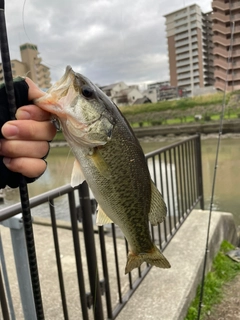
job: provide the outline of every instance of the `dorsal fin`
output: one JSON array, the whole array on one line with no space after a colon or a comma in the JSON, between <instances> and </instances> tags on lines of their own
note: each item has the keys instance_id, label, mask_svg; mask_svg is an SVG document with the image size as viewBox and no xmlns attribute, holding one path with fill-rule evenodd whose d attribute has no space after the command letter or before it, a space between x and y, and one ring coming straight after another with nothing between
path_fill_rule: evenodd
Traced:
<instances>
[{"instance_id":1,"label":"dorsal fin","mask_svg":"<svg viewBox=\"0 0 240 320\"><path fill-rule=\"evenodd\" d=\"M167 212L167 208L165 203L161 194L153 182L152 180L151 183L151 202L149 216L149 220L152 225L157 225L157 223L161 223L165 219Z\"/></svg>"}]
</instances>

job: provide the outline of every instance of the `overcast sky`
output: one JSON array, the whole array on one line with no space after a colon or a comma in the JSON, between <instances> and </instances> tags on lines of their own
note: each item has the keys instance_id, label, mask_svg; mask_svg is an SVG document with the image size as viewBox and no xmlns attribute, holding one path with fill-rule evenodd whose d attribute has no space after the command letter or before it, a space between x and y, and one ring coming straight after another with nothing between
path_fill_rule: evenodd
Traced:
<instances>
[{"instance_id":1,"label":"overcast sky","mask_svg":"<svg viewBox=\"0 0 240 320\"><path fill-rule=\"evenodd\" d=\"M52 82L57 81L63 73L67 65L71 65L75 71L79 72L90 78L93 82L102 85L123 81L129 84L169 80L166 34L165 33L165 19L163 15L195 3L199 5L204 13L211 10L211 1L204 0L198 1L158 0L39 0L5 0L5 14L6 18L11 59L20 59L19 45L28 42L37 44L43 63L51 69Z\"/></svg>"}]
</instances>

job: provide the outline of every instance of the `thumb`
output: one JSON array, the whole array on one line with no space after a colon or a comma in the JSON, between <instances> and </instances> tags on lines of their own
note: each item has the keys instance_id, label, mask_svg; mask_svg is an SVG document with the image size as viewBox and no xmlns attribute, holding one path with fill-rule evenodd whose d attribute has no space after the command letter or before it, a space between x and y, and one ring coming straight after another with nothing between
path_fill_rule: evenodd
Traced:
<instances>
[{"instance_id":1,"label":"thumb","mask_svg":"<svg viewBox=\"0 0 240 320\"><path fill-rule=\"evenodd\" d=\"M28 94L28 98L30 101L41 97L46 94L44 93L46 92L44 92L38 88L38 87L30 78L26 77L25 80L29 87Z\"/></svg>"}]
</instances>

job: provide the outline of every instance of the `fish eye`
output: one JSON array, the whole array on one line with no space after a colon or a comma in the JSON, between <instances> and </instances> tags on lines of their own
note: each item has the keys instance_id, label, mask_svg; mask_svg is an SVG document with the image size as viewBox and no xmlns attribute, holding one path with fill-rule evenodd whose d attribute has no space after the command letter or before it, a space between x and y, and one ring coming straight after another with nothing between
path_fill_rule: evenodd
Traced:
<instances>
[{"instance_id":1,"label":"fish eye","mask_svg":"<svg viewBox=\"0 0 240 320\"><path fill-rule=\"evenodd\" d=\"M92 97L94 92L92 88L86 85L85 84L82 88L82 92L83 96L87 98L91 98Z\"/></svg>"}]
</instances>

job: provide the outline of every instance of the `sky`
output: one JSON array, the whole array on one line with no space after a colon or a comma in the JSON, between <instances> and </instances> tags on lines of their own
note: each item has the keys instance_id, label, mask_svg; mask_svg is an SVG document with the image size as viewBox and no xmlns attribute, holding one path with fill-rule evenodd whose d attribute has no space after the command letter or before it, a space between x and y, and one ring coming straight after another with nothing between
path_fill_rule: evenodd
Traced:
<instances>
[{"instance_id":1,"label":"sky","mask_svg":"<svg viewBox=\"0 0 240 320\"><path fill-rule=\"evenodd\" d=\"M199 1L159 0L51 0L5 0L5 14L10 52L10 58L21 60L19 46L24 43L29 42L37 45L43 63L51 69L52 84L62 76L67 65L71 65L74 71L84 74L93 82L101 86L123 81L127 84L141 84L169 80L167 46L164 15L193 4L198 4L204 13L211 10L211 1L203 0Z\"/></svg>"}]
</instances>

